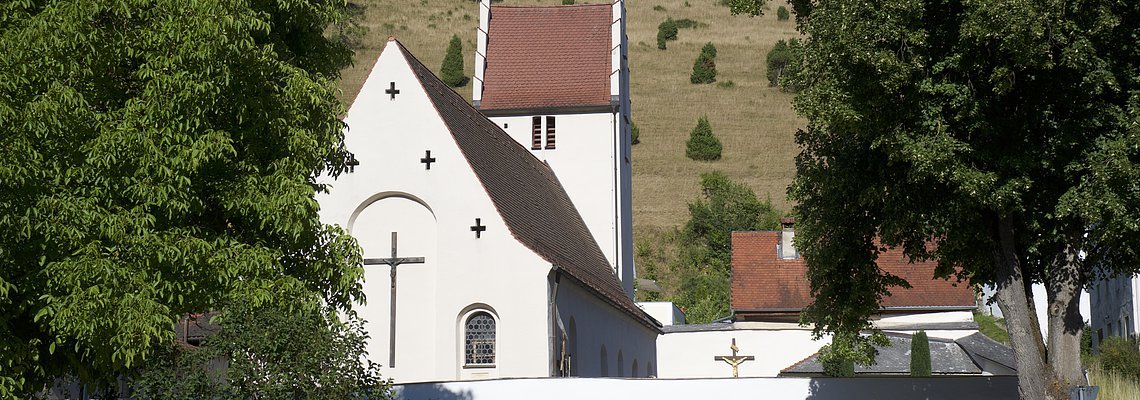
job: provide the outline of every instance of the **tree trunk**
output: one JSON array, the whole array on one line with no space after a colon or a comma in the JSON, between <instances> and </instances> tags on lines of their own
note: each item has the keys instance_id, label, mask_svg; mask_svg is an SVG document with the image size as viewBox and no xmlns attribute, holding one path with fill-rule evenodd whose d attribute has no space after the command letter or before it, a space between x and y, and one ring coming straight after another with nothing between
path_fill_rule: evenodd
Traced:
<instances>
[{"instance_id":1,"label":"tree trunk","mask_svg":"<svg viewBox=\"0 0 1140 400\"><path fill-rule=\"evenodd\" d=\"M994 255L997 274L996 297L1000 308L1005 318L1018 372L1019 395L1022 400L1045 400L1045 358L1041 351L1042 346L1039 326L1033 323L1035 310L1030 306L1025 287L1025 277L1015 251L1012 222L1009 217L1001 217L999 229L999 247Z\"/></svg>"},{"instance_id":2,"label":"tree trunk","mask_svg":"<svg viewBox=\"0 0 1140 400\"><path fill-rule=\"evenodd\" d=\"M1056 263L1050 272L1047 283L1047 289L1049 294L1048 311L1048 358L1055 380L1064 388L1084 384L1084 380L1080 357L1081 344L1080 340L1084 322L1079 310L1080 293L1084 280L1075 248L1069 245L1063 258Z\"/></svg>"}]
</instances>

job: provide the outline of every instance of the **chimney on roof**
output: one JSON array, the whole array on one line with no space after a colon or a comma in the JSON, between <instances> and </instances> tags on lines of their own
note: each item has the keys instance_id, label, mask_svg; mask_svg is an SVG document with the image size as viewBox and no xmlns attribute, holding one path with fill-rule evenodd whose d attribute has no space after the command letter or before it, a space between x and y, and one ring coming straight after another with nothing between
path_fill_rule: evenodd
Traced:
<instances>
[{"instance_id":1,"label":"chimney on roof","mask_svg":"<svg viewBox=\"0 0 1140 400\"><path fill-rule=\"evenodd\" d=\"M781 228L778 252L780 259L798 259L798 253L795 248L794 243L795 229L794 231L795 218L791 217L781 218Z\"/></svg>"}]
</instances>

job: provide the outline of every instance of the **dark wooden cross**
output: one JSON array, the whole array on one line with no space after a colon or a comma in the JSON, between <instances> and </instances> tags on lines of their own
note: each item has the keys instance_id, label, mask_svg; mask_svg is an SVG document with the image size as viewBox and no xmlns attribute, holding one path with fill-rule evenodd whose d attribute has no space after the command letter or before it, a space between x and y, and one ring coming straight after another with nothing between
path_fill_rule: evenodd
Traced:
<instances>
[{"instance_id":1,"label":"dark wooden cross","mask_svg":"<svg viewBox=\"0 0 1140 400\"><path fill-rule=\"evenodd\" d=\"M348 157L349 157L346 163L347 166L350 173L354 172L355 167L361 164L360 163L359 161L358 161L353 153L349 153Z\"/></svg>"},{"instance_id":2,"label":"dark wooden cross","mask_svg":"<svg viewBox=\"0 0 1140 400\"><path fill-rule=\"evenodd\" d=\"M481 220L480 218L476 218L476 223L475 225L470 227L471 231L475 232L476 238L480 238L481 236L481 232L485 231L487 229L486 226L482 226L481 224Z\"/></svg>"},{"instance_id":3,"label":"dark wooden cross","mask_svg":"<svg viewBox=\"0 0 1140 400\"><path fill-rule=\"evenodd\" d=\"M389 368L394 367L395 359L396 317L397 270L397 267L403 264L421 264L425 262L425 257L397 257L397 232L391 232L391 258L368 258L364 259L364 265L386 265L390 266L391 289L390 294L390 351Z\"/></svg>"},{"instance_id":4,"label":"dark wooden cross","mask_svg":"<svg viewBox=\"0 0 1140 400\"><path fill-rule=\"evenodd\" d=\"M431 157L430 150L426 150L425 153L425 157L421 158L420 162L425 164L427 170L430 170L431 163L435 162L437 158Z\"/></svg>"},{"instance_id":5,"label":"dark wooden cross","mask_svg":"<svg viewBox=\"0 0 1140 400\"><path fill-rule=\"evenodd\" d=\"M734 379L738 377L738 366L744 362L744 361L755 360L755 356L738 356L737 354L739 350L736 344L735 338L733 338L730 348L732 352L732 356L715 356L713 360L720 361L724 361L732 366Z\"/></svg>"},{"instance_id":6,"label":"dark wooden cross","mask_svg":"<svg viewBox=\"0 0 1140 400\"><path fill-rule=\"evenodd\" d=\"M386 89L385 93L390 95L390 100L394 100L397 94L400 94L400 91L395 88L395 82L390 82L390 88Z\"/></svg>"}]
</instances>

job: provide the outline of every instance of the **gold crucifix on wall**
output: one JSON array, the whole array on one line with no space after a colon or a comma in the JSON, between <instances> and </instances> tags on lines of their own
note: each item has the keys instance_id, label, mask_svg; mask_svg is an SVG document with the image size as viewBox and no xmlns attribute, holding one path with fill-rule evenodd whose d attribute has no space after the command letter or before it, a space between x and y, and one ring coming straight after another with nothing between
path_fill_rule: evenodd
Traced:
<instances>
[{"instance_id":1,"label":"gold crucifix on wall","mask_svg":"<svg viewBox=\"0 0 1140 400\"><path fill-rule=\"evenodd\" d=\"M713 360L719 361L723 361L732 366L733 376L735 378L739 377L739 372L738 367L745 361L755 360L755 356L743 356L737 355L739 350L736 344L735 338L733 338L730 348L732 352L732 356L715 356Z\"/></svg>"}]
</instances>

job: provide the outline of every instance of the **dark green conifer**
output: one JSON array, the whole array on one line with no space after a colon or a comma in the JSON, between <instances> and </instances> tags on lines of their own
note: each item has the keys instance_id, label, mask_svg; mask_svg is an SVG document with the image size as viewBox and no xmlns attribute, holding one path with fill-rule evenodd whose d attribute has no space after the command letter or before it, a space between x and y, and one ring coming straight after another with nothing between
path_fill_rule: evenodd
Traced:
<instances>
[{"instance_id":1,"label":"dark green conifer","mask_svg":"<svg viewBox=\"0 0 1140 400\"><path fill-rule=\"evenodd\" d=\"M462 53L462 43L457 35L453 35L450 42L440 70L440 79L449 86L454 87L462 87L468 82L468 78L463 73L464 67Z\"/></svg>"}]
</instances>

